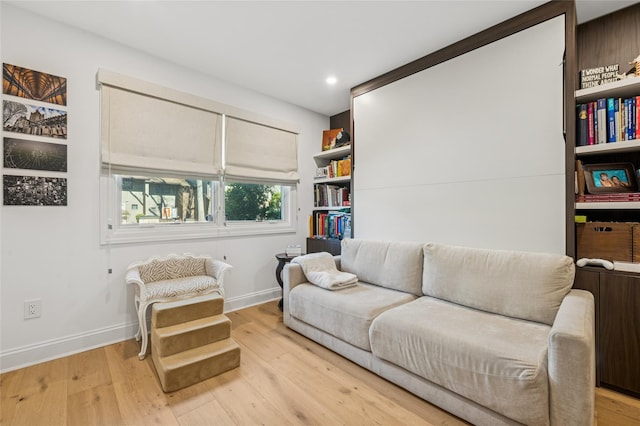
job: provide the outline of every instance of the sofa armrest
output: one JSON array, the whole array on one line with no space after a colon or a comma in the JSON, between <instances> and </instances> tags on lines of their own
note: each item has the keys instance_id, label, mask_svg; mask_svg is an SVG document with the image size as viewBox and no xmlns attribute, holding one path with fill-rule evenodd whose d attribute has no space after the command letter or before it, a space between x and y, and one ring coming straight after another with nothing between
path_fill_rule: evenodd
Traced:
<instances>
[{"instance_id":1,"label":"sofa armrest","mask_svg":"<svg viewBox=\"0 0 640 426\"><path fill-rule=\"evenodd\" d=\"M550 392L550 415L551 425L592 425L594 421L595 375L595 312L593 295L589 292L582 290L571 290L563 300L556 317L549 336L548 368Z\"/></svg>"},{"instance_id":2,"label":"sofa armrest","mask_svg":"<svg viewBox=\"0 0 640 426\"><path fill-rule=\"evenodd\" d=\"M141 300L146 300L146 289L145 284L140 276L140 272L138 267L130 267L127 271L125 276L125 280L127 284L136 284L136 292L138 296Z\"/></svg>"},{"instance_id":3,"label":"sofa armrest","mask_svg":"<svg viewBox=\"0 0 640 426\"><path fill-rule=\"evenodd\" d=\"M288 294L288 292L296 286L300 284L308 282L300 264L287 263L284 267L282 272L283 288L284 294Z\"/></svg>"},{"instance_id":4,"label":"sofa armrest","mask_svg":"<svg viewBox=\"0 0 640 426\"><path fill-rule=\"evenodd\" d=\"M286 295L292 289L297 285L308 282L308 281L300 265L296 263L285 263L282 273L283 285L283 294ZM341 263L340 260L341 259L339 255L333 256L337 269L340 270Z\"/></svg>"},{"instance_id":5,"label":"sofa armrest","mask_svg":"<svg viewBox=\"0 0 640 426\"><path fill-rule=\"evenodd\" d=\"M225 274L232 266L222 261L215 259L209 258L205 258L205 268L207 275L208 275L216 279L220 288L223 289L224 285L224 278Z\"/></svg>"}]
</instances>

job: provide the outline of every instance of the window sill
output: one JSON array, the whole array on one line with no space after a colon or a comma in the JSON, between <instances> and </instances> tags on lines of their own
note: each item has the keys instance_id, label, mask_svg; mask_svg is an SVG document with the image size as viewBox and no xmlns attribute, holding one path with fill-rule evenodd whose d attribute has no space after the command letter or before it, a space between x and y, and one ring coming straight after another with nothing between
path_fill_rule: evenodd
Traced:
<instances>
[{"instance_id":1,"label":"window sill","mask_svg":"<svg viewBox=\"0 0 640 426\"><path fill-rule=\"evenodd\" d=\"M225 226L220 226L213 223L209 224L204 223L194 224L176 223L157 225L152 224L127 227L123 226L113 231L104 231L101 236L101 245L127 244L168 241L187 240L215 239L242 236L252 236L274 234L296 233L296 227L289 223L230 223Z\"/></svg>"}]
</instances>

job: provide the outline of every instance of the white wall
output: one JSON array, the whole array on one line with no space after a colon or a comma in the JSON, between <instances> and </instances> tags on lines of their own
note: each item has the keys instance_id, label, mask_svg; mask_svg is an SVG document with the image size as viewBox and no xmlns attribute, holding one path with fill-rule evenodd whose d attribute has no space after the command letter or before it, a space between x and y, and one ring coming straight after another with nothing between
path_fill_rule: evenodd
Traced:
<instances>
[{"instance_id":1,"label":"white wall","mask_svg":"<svg viewBox=\"0 0 640 426\"><path fill-rule=\"evenodd\" d=\"M565 143L563 137L563 90L564 16L559 16L354 98L353 109L356 140L354 179L354 230L358 238L430 241L475 247L565 253Z\"/></svg>"},{"instance_id":2,"label":"white wall","mask_svg":"<svg viewBox=\"0 0 640 426\"><path fill-rule=\"evenodd\" d=\"M238 87L91 35L29 13L0 2L2 61L8 63L68 78L68 173L68 207L1 206L0 370L4 371L132 337L136 327L133 303L133 289L126 286L124 279L125 267L133 261L176 252L206 253L226 260L234 267L226 279L227 311L279 297L280 289L275 279L276 255L292 242L304 245L312 203L313 154L318 150L322 130L329 127L329 118ZM225 239L125 245L106 247L99 244L99 96L95 80L97 68L103 68L227 104L295 125L300 130L299 151L301 181L298 187L298 233ZM23 302L28 299L42 299L42 317L23 320ZM12 170L12 174L22 174L22 170Z\"/></svg>"}]
</instances>

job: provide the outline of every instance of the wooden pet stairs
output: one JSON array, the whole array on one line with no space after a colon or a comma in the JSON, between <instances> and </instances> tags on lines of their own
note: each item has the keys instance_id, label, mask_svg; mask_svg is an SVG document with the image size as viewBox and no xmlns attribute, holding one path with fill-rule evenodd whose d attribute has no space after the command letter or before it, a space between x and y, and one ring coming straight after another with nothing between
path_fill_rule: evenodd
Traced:
<instances>
[{"instance_id":1,"label":"wooden pet stairs","mask_svg":"<svg viewBox=\"0 0 640 426\"><path fill-rule=\"evenodd\" d=\"M224 299L217 294L165 303L156 303L152 306L151 345L152 358L164 392L171 392L215 376L239 366L240 362L240 348L231 337L231 322L223 313Z\"/></svg>"}]
</instances>

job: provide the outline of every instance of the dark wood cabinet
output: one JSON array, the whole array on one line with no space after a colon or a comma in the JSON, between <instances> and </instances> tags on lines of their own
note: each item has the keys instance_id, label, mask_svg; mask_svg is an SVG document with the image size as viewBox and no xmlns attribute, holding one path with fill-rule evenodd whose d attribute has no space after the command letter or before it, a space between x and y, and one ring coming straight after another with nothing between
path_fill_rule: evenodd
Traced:
<instances>
[{"instance_id":1,"label":"dark wood cabinet","mask_svg":"<svg viewBox=\"0 0 640 426\"><path fill-rule=\"evenodd\" d=\"M584 289L590 291L594 295L596 311L596 369L597 385L610 388L640 398L640 275L619 272L588 268L577 268L574 288Z\"/></svg>"},{"instance_id":2,"label":"dark wood cabinet","mask_svg":"<svg viewBox=\"0 0 640 426\"><path fill-rule=\"evenodd\" d=\"M576 268L576 275L574 285L573 287L577 289L581 289L589 291L593 294L595 306L595 329L596 351L596 385L600 387L600 354L599 331L598 322L600 317L599 308L600 307L599 300L599 291L600 273L599 269L591 270L587 268Z\"/></svg>"},{"instance_id":3,"label":"dark wood cabinet","mask_svg":"<svg viewBox=\"0 0 640 426\"><path fill-rule=\"evenodd\" d=\"M599 294L600 314L599 324L600 334L600 355L601 361L600 378L601 382L625 390L632 391L636 396L640 396L640 277L616 273L601 273Z\"/></svg>"},{"instance_id":4,"label":"dark wood cabinet","mask_svg":"<svg viewBox=\"0 0 640 426\"><path fill-rule=\"evenodd\" d=\"M339 255L341 252L341 241L336 239L323 239L307 238L307 253L324 252L328 252L333 255Z\"/></svg>"}]
</instances>

